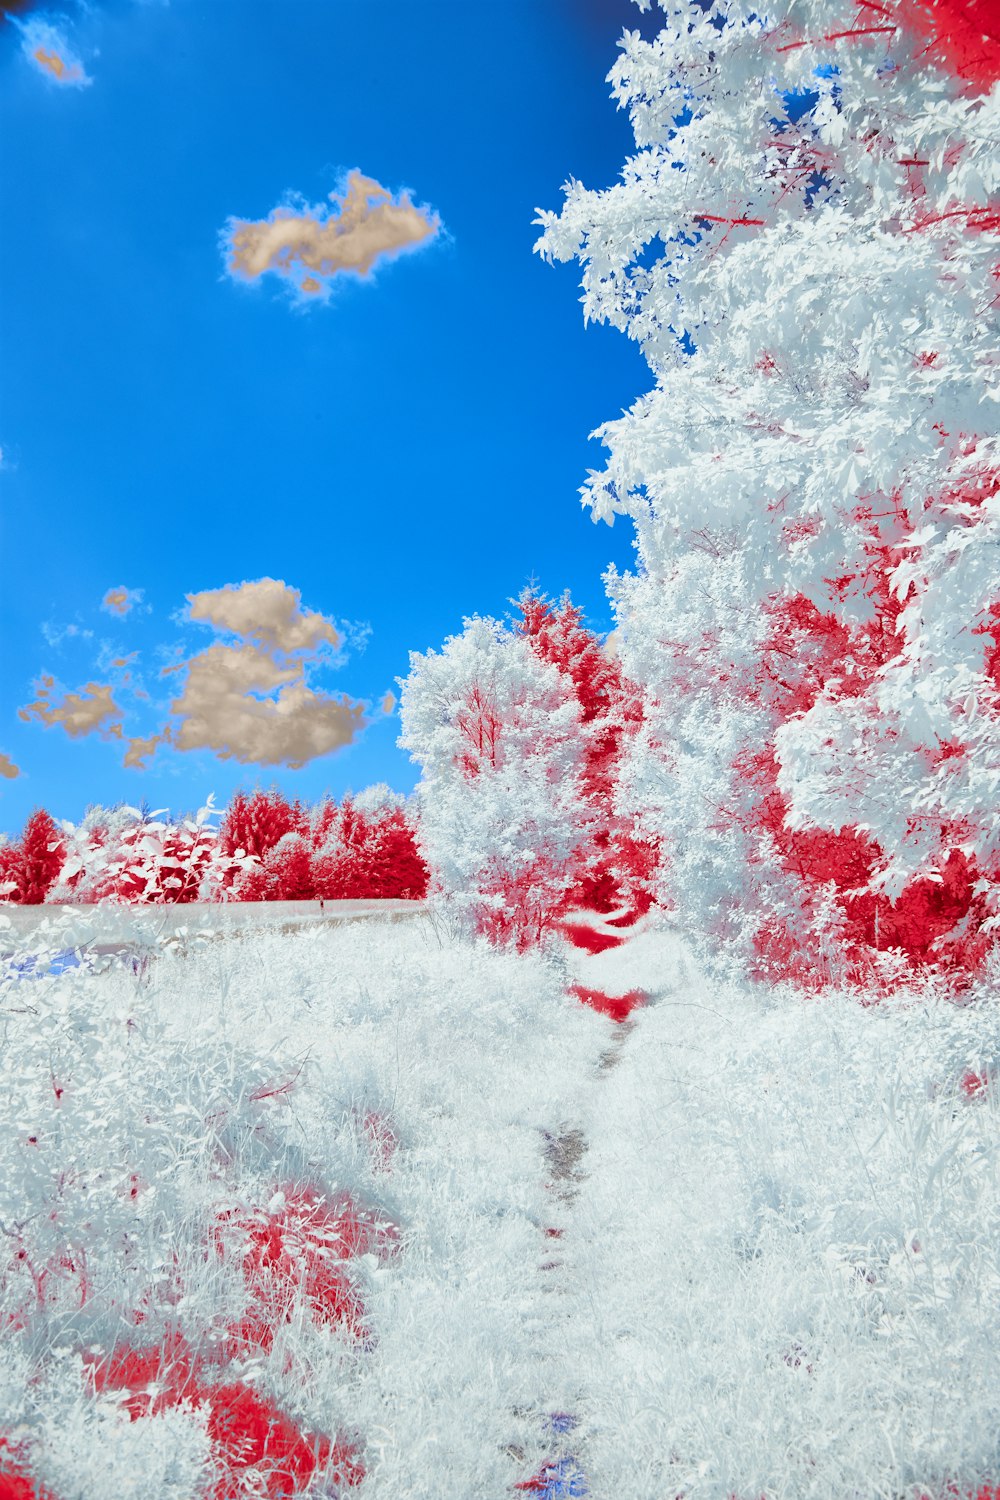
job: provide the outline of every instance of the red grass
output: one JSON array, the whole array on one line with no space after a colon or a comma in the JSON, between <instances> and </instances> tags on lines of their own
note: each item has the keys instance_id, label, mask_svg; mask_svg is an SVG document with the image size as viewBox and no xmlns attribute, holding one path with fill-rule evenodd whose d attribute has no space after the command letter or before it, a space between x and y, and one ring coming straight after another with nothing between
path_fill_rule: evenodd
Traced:
<instances>
[{"instance_id":1,"label":"red grass","mask_svg":"<svg viewBox=\"0 0 1000 1500\"><path fill-rule=\"evenodd\" d=\"M344 1263L352 1257L372 1252L384 1258L395 1250L398 1240L396 1227L361 1210L346 1194L329 1203L312 1189L292 1188L286 1195L284 1205L276 1210L243 1216L224 1213L220 1220L244 1232L243 1277L252 1302L241 1320L228 1329L230 1353L238 1354L250 1348L270 1351L278 1328L292 1320L297 1302L304 1301L313 1321L321 1326L345 1328L355 1338L368 1337L362 1300ZM222 1254L225 1249L221 1235L216 1246Z\"/></svg>"},{"instance_id":2,"label":"red grass","mask_svg":"<svg viewBox=\"0 0 1000 1500\"><path fill-rule=\"evenodd\" d=\"M627 939L622 935L602 932L586 924L566 920L559 924L559 929L572 945L590 954L595 954L621 946Z\"/></svg>"},{"instance_id":3,"label":"red grass","mask_svg":"<svg viewBox=\"0 0 1000 1500\"><path fill-rule=\"evenodd\" d=\"M639 989L634 989L621 996L610 996L602 991L585 987L579 984L570 985L569 992L582 1003L617 1022L623 1022L634 1009L645 1004L648 998L645 992Z\"/></svg>"},{"instance_id":4,"label":"red grass","mask_svg":"<svg viewBox=\"0 0 1000 1500\"><path fill-rule=\"evenodd\" d=\"M241 1478L251 1466L263 1472L267 1500L283 1500L305 1488L318 1470L330 1466L338 1484L352 1486L360 1482L366 1472L353 1447L344 1440L306 1433L263 1395L236 1381L218 1385L205 1378L209 1367L177 1332L168 1335L160 1346L130 1350L99 1359L86 1356L94 1391L116 1390L127 1393L123 1406L133 1421L155 1415L185 1403L208 1407L207 1430L220 1474L205 1500L231 1500L242 1491Z\"/></svg>"},{"instance_id":5,"label":"red grass","mask_svg":"<svg viewBox=\"0 0 1000 1500\"><path fill-rule=\"evenodd\" d=\"M14 1470L0 1470L0 1500L53 1500L51 1493L25 1474Z\"/></svg>"}]
</instances>

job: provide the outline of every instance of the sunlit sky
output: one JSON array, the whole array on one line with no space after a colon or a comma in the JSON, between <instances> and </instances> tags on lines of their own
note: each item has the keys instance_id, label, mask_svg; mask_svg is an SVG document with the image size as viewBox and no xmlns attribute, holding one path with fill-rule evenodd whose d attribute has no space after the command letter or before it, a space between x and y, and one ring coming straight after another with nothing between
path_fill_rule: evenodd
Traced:
<instances>
[{"instance_id":1,"label":"sunlit sky","mask_svg":"<svg viewBox=\"0 0 1000 1500\"><path fill-rule=\"evenodd\" d=\"M529 579L554 596L568 588L599 630L611 628L600 573L631 560L629 528L591 525L577 491L603 450L587 434L632 402L650 383L638 350L616 331L583 326L576 269L546 266L532 251L537 207L557 207L568 177L599 188L614 180L633 140L604 83L623 26L643 23L630 0L379 0L114 0L59 8L19 7L0 21L0 560L3 566L0 827L14 834L36 805L75 821L90 803L141 802L179 812L260 783L309 799L382 781L407 791L418 773L397 745L395 697L411 651L439 646L472 612L502 614Z\"/></svg>"}]
</instances>

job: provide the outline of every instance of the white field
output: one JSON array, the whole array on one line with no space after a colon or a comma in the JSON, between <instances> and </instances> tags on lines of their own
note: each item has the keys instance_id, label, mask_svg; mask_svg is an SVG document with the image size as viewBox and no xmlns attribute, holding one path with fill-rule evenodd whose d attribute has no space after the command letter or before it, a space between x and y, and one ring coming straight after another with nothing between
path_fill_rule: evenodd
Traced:
<instances>
[{"instance_id":1,"label":"white field","mask_svg":"<svg viewBox=\"0 0 1000 1500\"><path fill-rule=\"evenodd\" d=\"M988 999L962 1007L934 1000L862 1008L853 1000L725 990L699 976L676 933L644 931L619 950L589 959L564 946L523 959L455 941L426 913L405 922L324 923L174 944L143 965L106 960L52 977L8 977L3 986L0 1228L40 1266L67 1244L87 1245L91 1297L82 1309L72 1287L0 1341L0 1432L16 1430L58 1500L196 1500L212 1469L200 1408L130 1422L114 1399L84 1393L80 1352L122 1343L123 1312L177 1265L185 1293L174 1314L192 1338L241 1299L239 1277L201 1249L219 1203L268 1203L280 1183L308 1181L351 1193L400 1225L401 1252L383 1265L370 1256L356 1266L375 1339L369 1347L302 1319L283 1330L270 1354L242 1372L305 1427L358 1434L367 1470L357 1500L499 1500L550 1464L545 1500L586 1493L593 1500L938 1497L1000 1482L1000 1198L998 1188L1000 1008ZM570 979L618 992L641 985L652 1000L620 1027L565 995ZM390 1162L373 1150L360 1123L367 1113L387 1120L400 1143ZM23 1304L26 1284L15 1269L7 1273L6 1305ZM994 1080L970 1097L960 1083L970 1071ZM134 1202L123 1189L135 1173L143 1188Z\"/></svg>"}]
</instances>

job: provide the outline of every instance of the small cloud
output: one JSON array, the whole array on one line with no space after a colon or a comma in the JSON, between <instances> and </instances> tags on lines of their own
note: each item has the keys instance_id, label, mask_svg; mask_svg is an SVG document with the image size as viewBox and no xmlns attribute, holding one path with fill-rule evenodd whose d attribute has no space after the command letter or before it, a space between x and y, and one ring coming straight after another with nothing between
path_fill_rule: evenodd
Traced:
<instances>
[{"instance_id":1,"label":"small cloud","mask_svg":"<svg viewBox=\"0 0 1000 1500\"><path fill-rule=\"evenodd\" d=\"M365 277L379 261L416 248L440 230L439 216L416 206L406 192L395 197L379 183L356 170L348 173L342 193L329 195L334 208L284 205L273 209L266 218L255 222L231 217L222 239L230 273L234 278L254 281L270 271L292 282L306 297L315 297L327 291L333 278L345 272Z\"/></svg>"},{"instance_id":2,"label":"small cloud","mask_svg":"<svg viewBox=\"0 0 1000 1500\"><path fill-rule=\"evenodd\" d=\"M21 23L12 17L21 32L23 52L31 64L51 82L62 87L85 87L92 82L81 61L75 54L61 31L49 22L36 17Z\"/></svg>"},{"instance_id":3,"label":"small cloud","mask_svg":"<svg viewBox=\"0 0 1000 1500\"><path fill-rule=\"evenodd\" d=\"M340 637L332 622L320 613L301 609L301 593L281 581L267 577L254 582L246 582L188 596L190 618L212 624L217 628L256 642L265 650L287 652L316 649L322 640L328 642L335 648L340 644Z\"/></svg>"},{"instance_id":4,"label":"small cloud","mask_svg":"<svg viewBox=\"0 0 1000 1500\"><path fill-rule=\"evenodd\" d=\"M104 737L121 737L122 711L112 697L112 685L88 682L80 692L66 693L58 703L51 700L55 684L52 676L43 676L39 681L36 700L18 710L20 719L28 722L33 716L46 725L61 725L71 738L78 738L96 731Z\"/></svg>"},{"instance_id":5,"label":"small cloud","mask_svg":"<svg viewBox=\"0 0 1000 1500\"><path fill-rule=\"evenodd\" d=\"M146 770L146 763L153 755L160 744L169 743L171 739L169 725L163 731L145 738L130 738L126 740L127 748L123 761L124 768Z\"/></svg>"},{"instance_id":6,"label":"small cloud","mask_svg":"<svg viewBox=\"0 0 1000 1500\"><path fill-rule=\"evenodd\" d=\"M390 690L385 693L381 703L381 710L384 715L391 715L395 709L396 703L396 698L393 692Z\"/></svg>"},{"instance_id":7,"label":"small cloud","mask_svg":"<svg viewBox=\"0 0 1000 1500\"><path fill-rule=\"evenodd\" d=\"M144 597L142 589L131 590L122 585L107 590L100 607L110 614L120 617L126 616L134 606L141 603Z\"/></svg>"},{"instance_id":8,"label":"small cloud","mask_svg":"<svg viewBox=\"0 0 1000 1500\"><path fill-rule=\"evenodd\" d=\"M20 769L7 755L0 752L0 777L7 779L15 779L21 774Z\"/></svg>"}]
</instances>

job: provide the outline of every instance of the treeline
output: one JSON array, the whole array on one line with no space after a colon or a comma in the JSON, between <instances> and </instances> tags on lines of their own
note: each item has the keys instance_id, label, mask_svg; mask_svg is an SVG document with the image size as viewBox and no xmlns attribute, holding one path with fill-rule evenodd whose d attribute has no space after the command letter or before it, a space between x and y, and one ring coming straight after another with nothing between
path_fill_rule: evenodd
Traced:
<instances>
[{"instance_id":1,"label":"treeline","mask_svg":"<svg viewBox=\"0 0 1000 1500\"><path fill-rule=\"evenodd\" d=\"M129 806L91 808L79 825L57 824L48 811L38 810L29 818L19 839L0 844L0 899L22 905L43 903L87 904L108 900L131 904L369 898L420 899L427 893L428 870L417 849L413 820L404 798L380 785L338 803L328 798L311 807L273 790L236 794L220 818L210 803L193 818L173 820Z\"/></svg>"}]
</instances>

